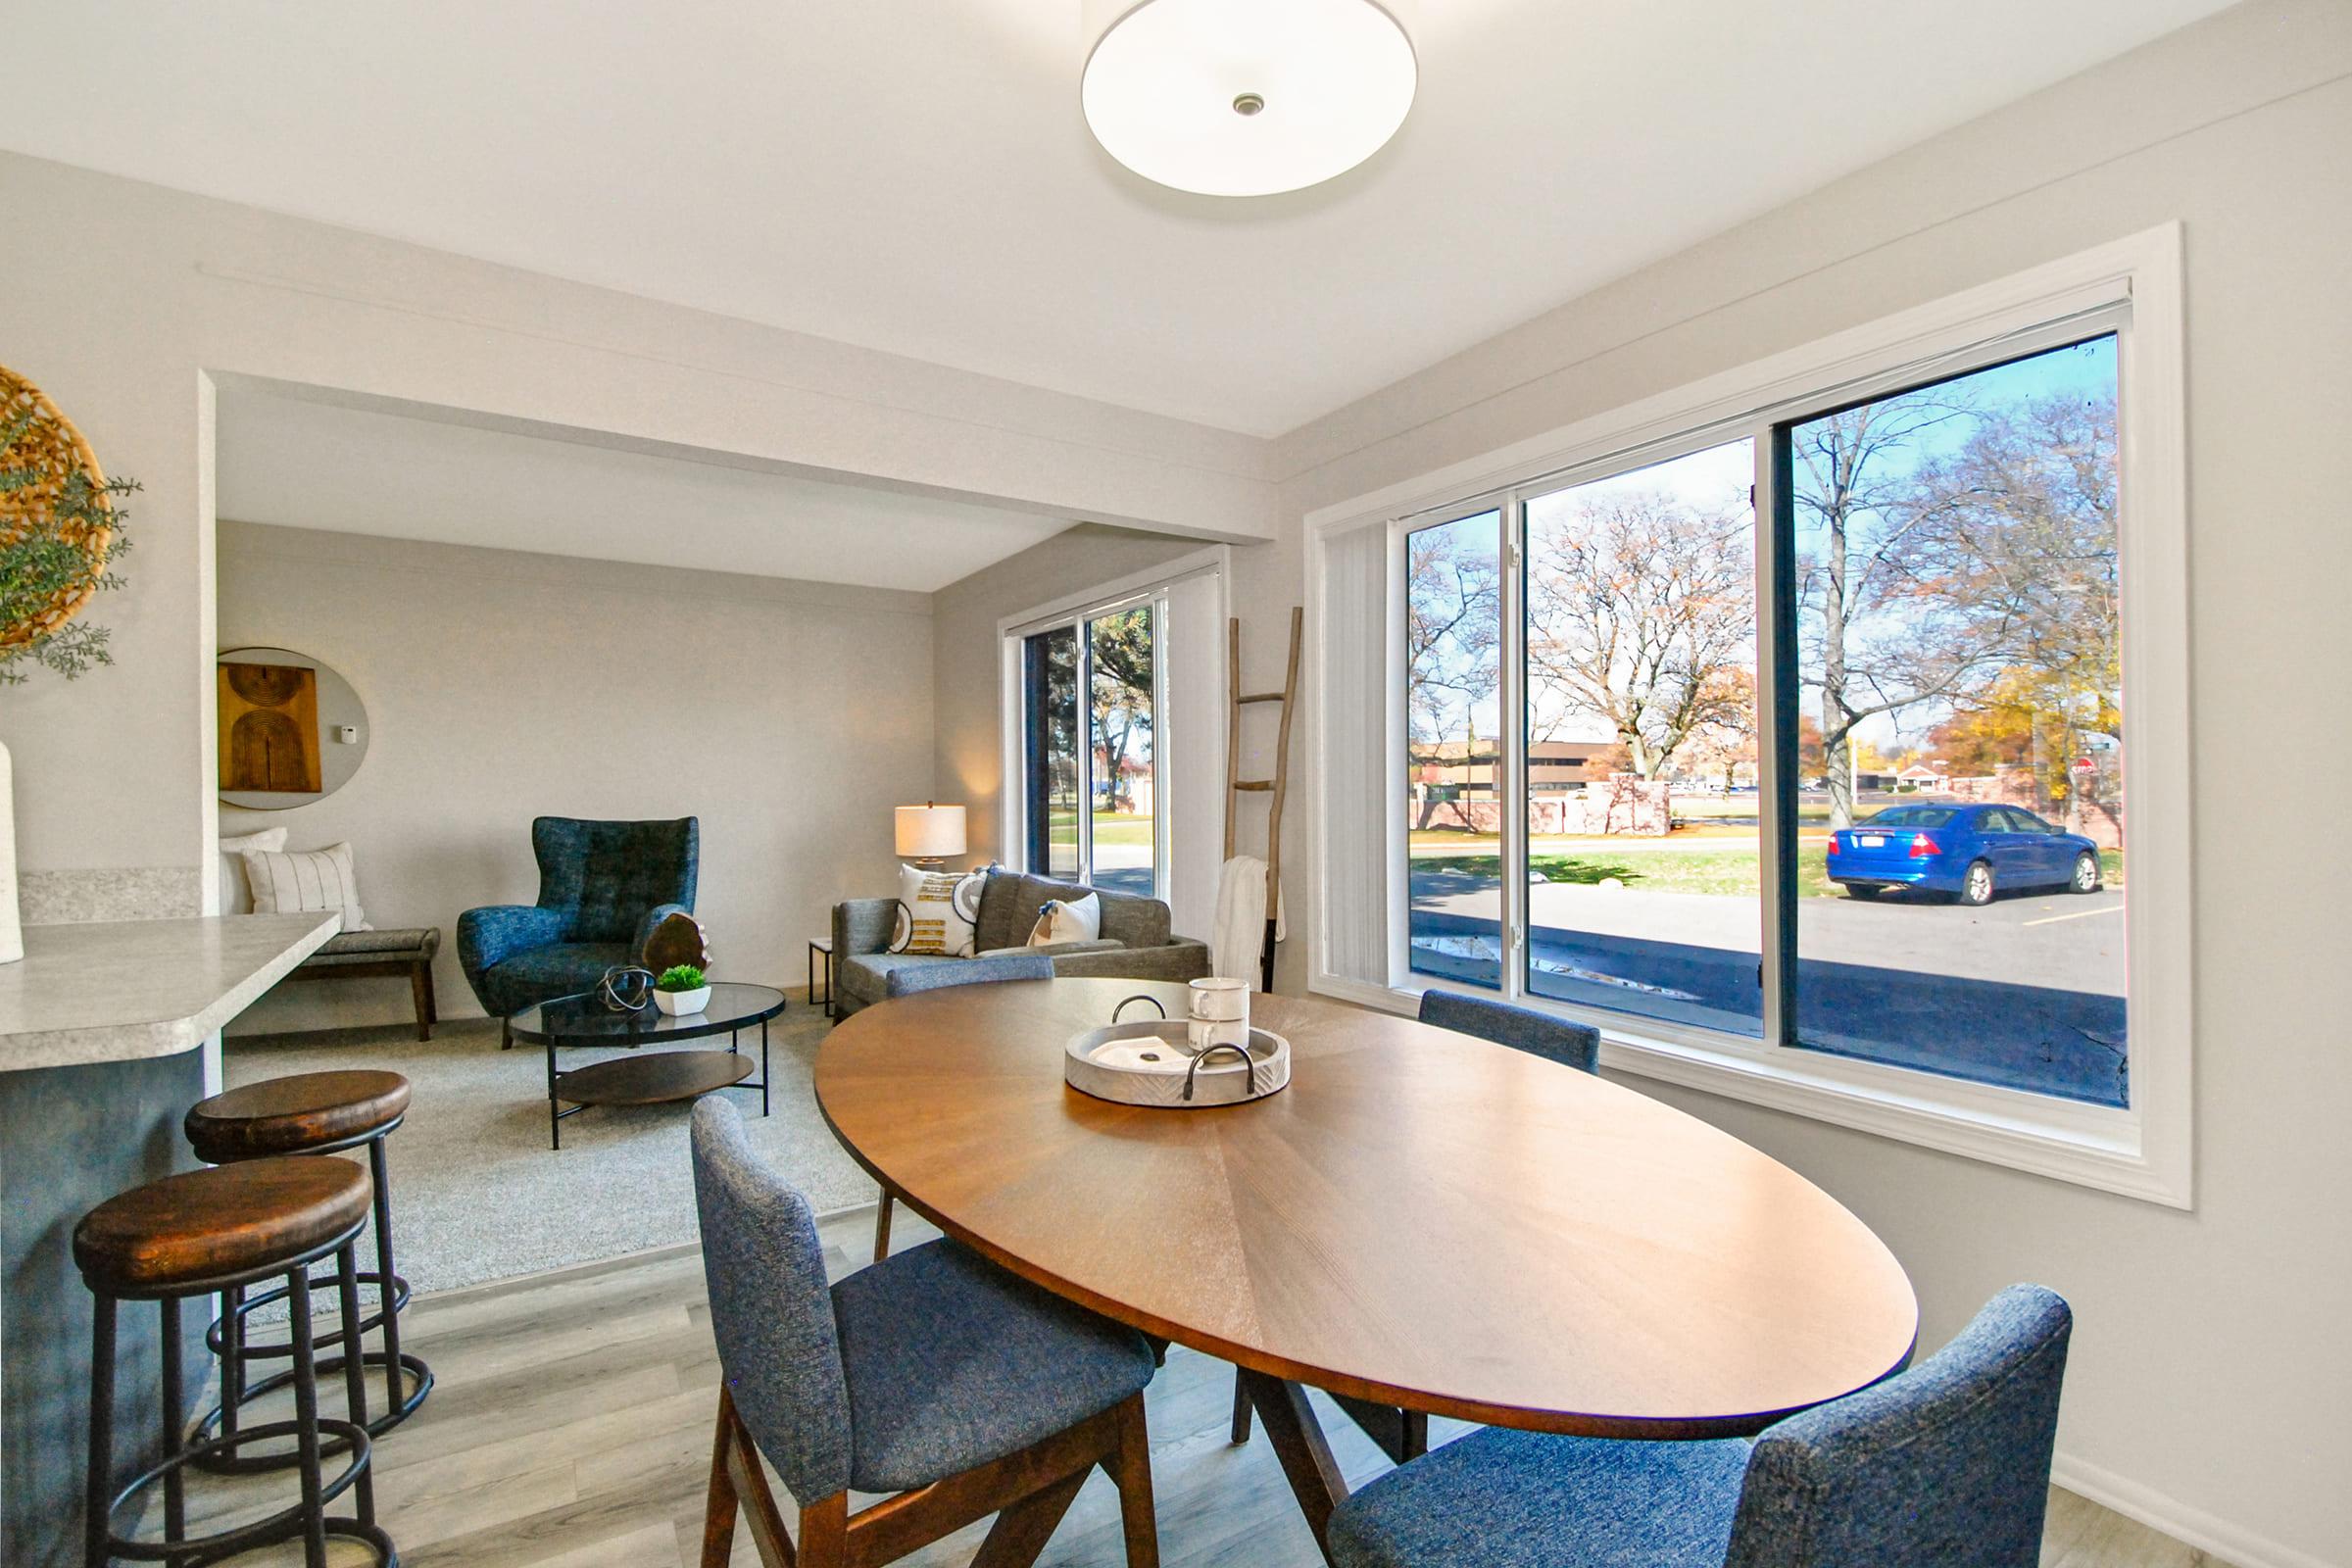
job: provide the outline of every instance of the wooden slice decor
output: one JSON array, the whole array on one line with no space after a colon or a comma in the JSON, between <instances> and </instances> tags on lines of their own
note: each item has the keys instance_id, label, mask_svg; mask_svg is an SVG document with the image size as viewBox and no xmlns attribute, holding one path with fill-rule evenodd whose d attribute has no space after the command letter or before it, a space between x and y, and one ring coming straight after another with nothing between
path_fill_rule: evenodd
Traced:
<instances>
[{"instance_id":1,"label":"wooden slice decor","mask_svg":"<svg viewBox=\"0 0 2352 1568\"><path fill-rule=\"evenodd\" d=\"M641 954L641 963L657 975L677 965L689 965L706 970L710 968L710 955L706 932L695 916L682 912L673 912L657 923Z\"/></svg>"},{"instance_id":2,"label":"wooden slice decor","mask_svg":"<svg viewBox=\"0 0 2352 1568\"><path fill-rule=\"evenodd\" d=\"M0 487L0 544L15 544L37 524L54 518L60 534L83 554L89 568L40 606L0 625L0 648L25 646L55 634L84 609L101 585L115 530L108 521L58 515L77 473L85 480L99 518L110 517L105 478L91 448L73 423L38 387L4 366L0 366L0 473L10 480Z\"/></svg>"}]
</instances>

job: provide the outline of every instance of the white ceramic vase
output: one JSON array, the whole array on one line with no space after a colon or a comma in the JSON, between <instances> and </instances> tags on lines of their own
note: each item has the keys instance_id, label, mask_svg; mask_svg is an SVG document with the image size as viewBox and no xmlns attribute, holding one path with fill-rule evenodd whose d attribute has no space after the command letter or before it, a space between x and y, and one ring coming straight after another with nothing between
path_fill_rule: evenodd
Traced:
<instances>
[{"instance_id":1,"label":"white ceramic vase","mask_svg":"<svg viewBox=\"0 0 2352 1568\"><path fill-rule=\"evenodd\" d=\"M0 743L0 962L13 962L23 958L24 953L18 897L17 868L13 808L13 767L8 748Z\"/></svg>"},{"instance_id":2,"label":"white ceramic vase","mask_svg":"<svg viewBox=\"0 0 2352 1568\"><path fill-rule=\"evenodd\" d=\"M658 1005L664 1014L676 1017L690 1016L703 1012L711 997L711 986L707 985L688 992L672 992L657 990L654 994Z\"/></svg>"}]
</instances>

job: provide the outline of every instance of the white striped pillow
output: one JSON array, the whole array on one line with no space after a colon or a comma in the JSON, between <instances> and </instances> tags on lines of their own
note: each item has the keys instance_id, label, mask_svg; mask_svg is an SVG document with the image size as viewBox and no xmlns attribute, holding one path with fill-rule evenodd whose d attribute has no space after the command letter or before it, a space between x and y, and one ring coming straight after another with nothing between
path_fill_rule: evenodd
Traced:
<instances>
[{"instance_id":1,"label":"white striped pillow","mask_svg":"<svg viewBox=\"0 0 2352 1568\"><path fill-rule=\"evenodd\" d=\"M369 929L358 900L352 849L347 842L309 852L247 850L242 854L255 913L339 910L344 933Z\"/></svg>"}]
</instances>

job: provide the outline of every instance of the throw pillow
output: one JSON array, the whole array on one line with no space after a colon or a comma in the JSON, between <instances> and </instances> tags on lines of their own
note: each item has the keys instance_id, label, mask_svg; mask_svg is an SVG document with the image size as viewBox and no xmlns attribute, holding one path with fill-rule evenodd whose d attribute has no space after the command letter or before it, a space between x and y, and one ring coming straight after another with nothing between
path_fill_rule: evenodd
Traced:
<instances>
[{"instance_id":1,"label":"throw pillow","mask_svg":"<svg viewBox=\"0 0 2352 1568\"><path fill-rule=\"evenodd\" d=\"M926 870L902 864L899 916L890 952L963 957L971 956L980 895L986 884L985 872L961 873Z\"/></svg>"},{"instance_id":2,"label":"throw pillow","mask_svg":"<svg viewBox=\"0 0 2352 1568\"><path fill-rule=\"evenodd\" d=\"M219 839L219 848L222 862L219 907L221 914L239 914L250 912L253 906L247 874L242 858L246 850L283 851L289 830L278 827L240 836L225 836Z\"/></svg>"},{"instance_id":3,"label":"throw pillow","mask_svg":"<svg viewBox=\"0 0 2352 1568\"><path fill-rule=\"evenodd\" d=\"M1029 938L1029 947L1036 948L1064 943L1097 941L1101 936L1101 904L1098 895L1090 894L1076 901L1049 901L1041 906L1040 917Z\"/></svg>"},{"instance_id":4,"label":"throw pillow","mask_svg":"<svg viewBox=\"0 0 2352 1568\"><path fill-rule=\"evenodd\" d=\"M245 851L242 857L256 913L340 910L344 933L369 929L358 899L352 848L347 842L317 851L303 852Z\"/></svg>"}]
</instances>

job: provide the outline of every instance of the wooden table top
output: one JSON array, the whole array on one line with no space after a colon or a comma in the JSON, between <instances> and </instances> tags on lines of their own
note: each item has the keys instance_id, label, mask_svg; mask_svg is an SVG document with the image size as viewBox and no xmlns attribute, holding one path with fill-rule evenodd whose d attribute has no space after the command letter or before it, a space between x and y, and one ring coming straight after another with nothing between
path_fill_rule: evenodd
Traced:
<instances>
[{"instance_id":1,"label":"wooden table top","mask_svg":"<svg viewBox=\"0 0 2352 1568\"><path fill-rule=\"evenodd\" d=\"M1599 1436L1690 1438L1750 1433L1788 1413L1865 1387L1904 1364L1916 1339L1917 1303L1906 1275L1883 1243L1844 1207L1782 1164L1703 1122L1624 1087L1461 1034L1313 999L1254 996L1252 1021L1291 1040L1295 1076L1285 1092L1246 1105L1170 1111L1121 1106L1069 1090L1059 1075L1064 1043L1134 993L1158 995L1181 1017L1184 987L1105 978L944 989L864 1009L832 1031L815 1065L818 1103L852 1155L938 1227L1020 1275L1135 1326L1264 1373L1347 1395L1489 1424Z\"/></svg>"}]
</instances>

